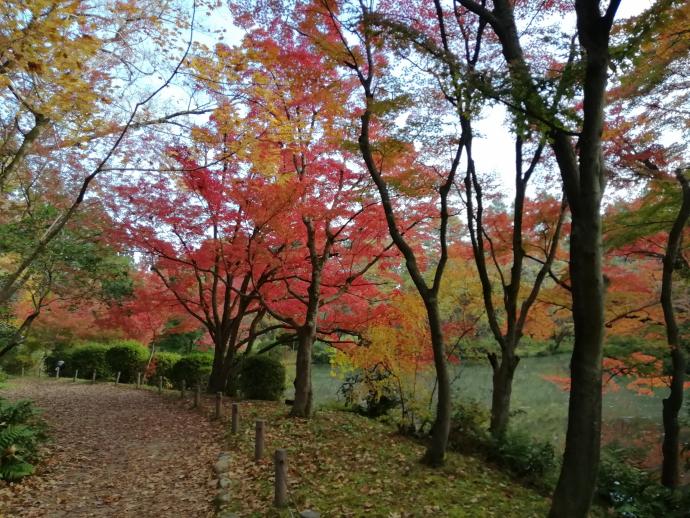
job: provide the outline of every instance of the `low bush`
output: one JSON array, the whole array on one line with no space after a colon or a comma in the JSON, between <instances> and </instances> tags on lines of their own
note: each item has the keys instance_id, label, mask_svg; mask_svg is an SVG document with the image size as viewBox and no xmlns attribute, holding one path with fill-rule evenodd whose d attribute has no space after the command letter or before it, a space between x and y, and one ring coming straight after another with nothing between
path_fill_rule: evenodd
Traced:
<instances>
[{"instance_id":1,"label":"low bush","mask_svg":"<svg viewBox=\"0 0 690 518\"><path fill-rule=\"evenodd\" d=\"M390 374L378 366L373 368L348 374L337 392L343 397L345 404L359 414L373 418L381 417L391 410L400 406L400 397L398 393L392 386Z\"/></svg>"},{"instance_id":2,"label":"low bush","mask_svg":"<svg viewBox=\"0 0 690 518\"><path fill-rule=\"evenodd\" d=\"M489 447L491 439L488 431L488 427L490 420L490 416L488 410L478 402L473 400L469 400L465 402L458 402L455 406L455 412L451 420L451 428L449 434L449 447L455 451L467 454L475 454L479 453L484 454Z\"/></svg>"},{"instance_id":3,"label":"low bush","mask_svg":"<svg viewBox=\"0 0 690 518\"><path fill-rule=\"evenodd\" d=\"M23 401L11 402L0 398L0 479L7 481L16 481L33 473L34 469L34 464L37 459L39 445L46 440L46 425L39 417L38 412L30 401Z\"/></svg>"},{"instance_id":4,"label":"low bush","mask_svg":"<svg viewBox=\"0 0 690 518\"><path fill-rule=\"evenodd\" d=\"M85 379L91 379L95 369L97 378L105 378L112 374L107 361L106 356L108 350L108 346L104 344L94 343L86 343L76 348L70 352L68 360L70 370L77 371L80 378Z\"/></svg>"},{"instance_id":5,"label":"low bush","mask_svg":"<svg viewBox=\"0 0 690 518\"><path fill-rule=\"evenodd\" d=\"M129 383L135 380L138 372L143 372L145 368L148 357L148 350L138 342L134 341L125 341L117 343L109 348L105 355L106 361L109 368L113 374L120 372L120 381L124 383Z\"/></svg>"},{"instance_id":6,"label":"low bush","mask_svg":"<svg viewBox=\"0 0 690 518\"><path fill-rule=\"evenodd\" d=\"M451 428L449 436L449 448L462 453L481 456L490 462L531 483L538 485L548 484L548 480L555 471L557 464L555 449L550 442L538 441L525 434L510 432L500 438L494 438L487 432L490 419L489 411L482 405L475 401L458 403L451 424Z\"/></svg>"},{"instance_id":7,"label":"low bush","mask_svg":"<svg viewBox=\"0 0 690 518\"><path fill-rule=\"evenodd\" d=\"M492 440L492 446L488 451L487 458L500 466L504 467L517 476L537 484L544 482L554 472L557 465L555 450L550 442L536 440L525 434L510 432L501 438Z\"/></svg>"},{"instance_id":8,"label":"low bush","mask_svg":"<svg viewBox=\"0 0 690 518\"><path fill-rule=\"evenodd\" d=\"M652 517L679 518L688 516L687 512L690 507L690 488L685 488L674 492L660 485L656 479L649 473L635 466L635 452L628 448L623 448L616 445L611 445L603 448L597 481L596 497L600 502L609 507L619 516L625 518L641 518Z\"/></svg>"},{"instance_id":9,"label":"low bush","mask_svg":"<svg viewBox=\"0 0 690 518\"><path fill-rule=\"evenodd\" d=\"M213 361L213 355L202 353L193 353L182 357L174 364L170 372L170 376L175 387L179 387L183 379L188 387L196 386L198 384L202 387L206 387L211 373Z\"/></svg>"},{"instance_id":10,"label":"low bush","mask_svg":"<svg viewBox=\"0 0 690 518\"><path fill-rule=\"evenodd\" d=\"M14 351L2 358L2 368L7 374L20 375L23 370L26 374L35 369L35 365L34 358L29 354Z\"/></svg>"},{"instance_id":11,"label":"low bush","mask_svg":"<svg viewBox=\"0 0 690 518\"><path fill-rule=\"evenodd\" d=\"M240 390L246 399L271 400L276 401L281 399L285 386L285 381L286 371L284 366L280 361L270 357L262 355L248 356L242 361L239 379L239 384Z\"/></svg>"}]
</instances>

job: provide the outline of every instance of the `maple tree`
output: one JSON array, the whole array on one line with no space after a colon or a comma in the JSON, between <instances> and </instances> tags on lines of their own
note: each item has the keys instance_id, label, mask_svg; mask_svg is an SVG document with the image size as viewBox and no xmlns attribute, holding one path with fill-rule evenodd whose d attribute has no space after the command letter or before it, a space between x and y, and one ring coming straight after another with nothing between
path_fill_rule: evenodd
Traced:
<instances>
[{"instance_id":1,"label":"maple tree","mask_svg":"<svg viewBox=\"0 0 690 518\"><path fill-rule=\"evenodd\" d=\"M395 89L383 86L392 76L392 68L382 51L383 39L374 33L370 20L372 9L366 4L314 2L301 6L300 30L322 51L358 82L359 94L358 105L352 108L359 114L360 126L357 139L360 154L366 168L378 191L390 237L404 259L406 268L423 302L430 331L433 360L438 386L436 411L431 440L424 459L429 465L443 465L448 438L451 408L450 382L446 362L446 346L439 312L438 297L448 256L448 228L451 210L449 197L460 161L462 146L448 145L452 150L450 162L436 168L422 161L415 151L412 143L385 129L407 105L404 97L399 97ZM435 243L437 260L433 266L427 265L427 257L415 250L414 243L406 233L408 226L405 219L412 211L406 202L416 203L423 199L428 203L426 213L437 219L426 238ZM413 179L411 186L406 182Z\"/></svg>"},{"instance_id":2,"label":"maple tree","mask_svg":"<svg viewBox=\"0 0 690 518\"><path fill-rule=\"evenodd\" d=\"M367 177L353 170L347 162L351 155L341 144L346 139L345 106L350 90L323 58L315 54L286 28L279 44L262 29L248 32L241 48L232 49L220 44L212 57L196 64L200 79L213 96L219 97L218 79L229 85L224 99L240 96L248 108L246 114L234 118L244 131L246 164L251 172L266 179L266 184L256 197L264 207L281 207L280 212L252 210L261 233L250 244L249 256L270 258L276 273L263 286L253 283L263 311L278 322L265 330L284 329L282 340L294 337L297 345L295 392L291 415L308 418L312 413L311 355L316 336L328 343L341 343L343 335L356 334L361 320L366 320L369 310L367 301L376 297L375 286L363 277L382 258L386 257L385 227L379 224L379 212L371 201ZM231 117L230 111L216 116L227 124Z\"/></svg>"},{"instance_id":3,"label":"maple tree","mask_svg":"<svg viewBox=\"0 0 690 518\"><path fill-rule=\"evenodd\" d=\"M393 398L400 409L399 429L413 433L424 432L433 420L432 402L436 387L430 380L429 367L433 365L430 330L426 322L426 310L414 287L409 282L387 294L383 306L363 332L364 346L346 345L339 347L332 364L339 375L344 376L353 391L348 397L355 400L364 399L375 405L382 398ZM474 275L469 257L473 253L464 246L455 244L451 249L447 275L439 293L439 306L444 334L448 339L447 360L456 365L462 356L466 356L466 346L477 336L485 312L481 304L481 286Z\"/></svg>"},{"instance_id":4,"label":"maple tree","mask_svg":"<svg viewBox=\"0 0 690 518\"><path fill-rule=\"evenodd\" d=\"M243 349L245 354L249 353L257 335L256 327L266 312L259 306L257 291L272 276L274 269L259 254L250 260L250 246L257 236L257 230L247 208L254 202L257 187L268 187L260 176L254 179L238 177L237 165L227 155L220 158L214 166L204 167L195 161L194 149L171 148L172 159L181 166L179 173L162 173L135 180L118 188L120 197L127 202L117 204L119 224L113 232L114 238L145 254L148 265L177 305L205 328L214 344L214 362L208 389L212 392L233 390L238 364L238 350ZM230 144L230 138L220 142ZM219 122L215 127L223 130Z\"/></svg>"}]
</instances>

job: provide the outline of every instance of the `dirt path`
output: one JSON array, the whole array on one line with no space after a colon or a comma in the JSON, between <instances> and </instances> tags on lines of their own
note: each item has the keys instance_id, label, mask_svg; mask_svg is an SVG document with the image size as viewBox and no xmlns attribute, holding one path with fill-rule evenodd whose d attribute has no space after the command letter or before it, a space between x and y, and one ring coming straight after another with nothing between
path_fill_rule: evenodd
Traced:
<instances>
[{"instance_id":1,"label":"dirt path","mask_svg":"<svg viewBox=\"0 0 690 518\"><path fill-rule=\"evenodd\" d=\"M214 494L211 465L221 448L221 437L219 428L197 413L184 407L180 401L144 390L110 384L73 383L69 380L42 380L26 378L9 383L2 391L2 396L14 399L32 399L45 411L44 415L51 427L52 443L48 445L49 453L37 474L21 485L2 488L0 492L0 517L203 517L212 516L212 501Z\"/></svg>"}]
</instances>

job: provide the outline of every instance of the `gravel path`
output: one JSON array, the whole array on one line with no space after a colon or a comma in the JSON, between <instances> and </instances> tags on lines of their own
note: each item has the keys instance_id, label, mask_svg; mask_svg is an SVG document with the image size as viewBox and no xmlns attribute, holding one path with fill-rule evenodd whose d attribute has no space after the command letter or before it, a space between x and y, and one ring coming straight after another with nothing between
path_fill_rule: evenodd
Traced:
<instances>
[{"instance_id":1,"label":"gravel path","mask_svg":"<svg viewBox=\"0 0 690 518\"><path fill-rule=\"evenodd\" d=\"M52 442L48 446L48 452L36 475L21 484L0 488L0 517L203 517L212 516L212 501L214 494L211 466L221 448L221 433L219 427L175 398L162 396L148 390L136 390L132 387L107 384L74 383L70 380L44 380L25 378L10 382L1 392L2 396L12 399L31 399L42 409L51 429Z\"/></svg>"}]
</instances>

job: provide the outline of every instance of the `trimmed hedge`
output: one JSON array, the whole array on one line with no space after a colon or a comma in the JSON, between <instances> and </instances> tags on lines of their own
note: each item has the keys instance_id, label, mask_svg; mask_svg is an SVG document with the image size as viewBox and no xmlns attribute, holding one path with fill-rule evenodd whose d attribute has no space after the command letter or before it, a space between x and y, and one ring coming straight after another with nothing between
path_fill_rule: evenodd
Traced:
<instances>
[{"instance_id":1,"label":"trimmed hedge","mask_svg":"<svg viewBox=\"0 0 690 518\"><path fill-rule=\"evenodd\" d=\"M279 360L264 355L248 356L242 361L239 379L239 384L240 390L245 398L252 399L277 401L282 397L285 386L285 379L286 373L285 368Z\"/></svg>"},{"instance_id":2,"label":"trimmed hedge","mask_svg":"<svg viewBox=\"0 0 690 518\"><path fill-rule=\"evenodd\" d=\"M188 387L192 387L199 383L203 387L207 386L212 368L213 360L213 356L208 354L200 353L194 353L184 356L175 363L171 370L170 375L175 387L180 387L183 379Z\"/></svg>"},{"instance_id":3,"label":"trimmed hedge","mask_svg":"<svg viewBox=\"0 0 690 518\"><path fill-rule=\"evenodd\" d=\"M97 343L87 343L69 352L68 357L65 361L70 364L69 369L73 371L78 370L79 377L83 379L91 379L94 369L96 373L97 378L103 378L108 377L111 373L106 357L108 346Z\"/></svg>"},{"instance_id":4,"label":"trimmed hedge","mask_svg":"<svg viewBox=\"0 0 690 518\"><path fill-rule=\"evenodd\" d=\"M120 372L120 382L127 383L133 382L136 378L138 372L143 372L145 368L148 357L148 351L144 346L137 342L133 341L123 341L109 348L105 354L105 358L110 369L113 374Z\"/></svg>"},{"instance_id":5,"label":"trimmed hedge","mask_svg":"<svg viewBox=\"0 0 690 518\"><path fill-rule=\"evenodd\" d=\"M154 356L155 368L149 380L149 384L157 384L160 376L162 376L167 379L172 379L172 369L177 362L182 359L182 355L172 352L157 352Z\"/></svg>"}]
</instances>

